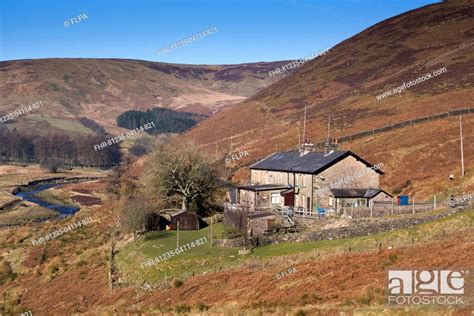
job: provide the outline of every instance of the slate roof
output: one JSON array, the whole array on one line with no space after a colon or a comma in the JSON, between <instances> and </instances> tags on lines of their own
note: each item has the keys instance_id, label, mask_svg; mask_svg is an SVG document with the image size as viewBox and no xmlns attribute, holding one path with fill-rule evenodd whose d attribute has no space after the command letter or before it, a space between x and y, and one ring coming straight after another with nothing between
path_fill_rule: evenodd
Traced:
<instances>
[{"instance_id":1,"label":"slate roof","mask_svg":"<svg viewBox=\"0 0 474 316\"><path fill-rule=\"evenodd\" d=\"M391 197L393 197L391 195L384 191L380 189L371 189L347 188L343 188L341 189L330 189L330 190L332 194L335 198L368 198L370 199L374 197L380 193L383 192Z\"/></svg>"},{"instance_id":2,"label":"slate roof","mask_svg":"<svg viewBox=\"0 0 474 316\"><path fill-rule=\"evenodd\" d=\"M246 185L238 186L239 189L243 189L251 191L265 191L278 190L289 189L293 187L289 185L275 184L253 184L251 185Z\"/></svg>"},{"instance_id":3,"label":"slate roof","mask_svg":"<svg viewBox=\"0 0 474 316\"><path fill-rule=\"evenodd\" d=\"M182 210L173 214L171 214L171 217L174 217L185 213L189 213L191 215L199 217L198 215L192 212L186 210Z\"/></svg>"},{"instance_id":4,"label":"slate roof","mask_svg":"<svg viewBox=\"0 0 474 316\"><path fill-rule=\"evenodd\" d=\"M299 151L289 151L287 152L278 152L271 155L261 161L250 166L250 169L259 170L265 170L302 173L317 174L321 172L340 161L349 156L352 156L363 163L368 167L372 167L372 165L360 157L350 151L336 151L326 155L322 152L309 152L302 156L300 155ZM384 173L380 170L376 170L380 174Z\"/></svg>"}]
</instances>

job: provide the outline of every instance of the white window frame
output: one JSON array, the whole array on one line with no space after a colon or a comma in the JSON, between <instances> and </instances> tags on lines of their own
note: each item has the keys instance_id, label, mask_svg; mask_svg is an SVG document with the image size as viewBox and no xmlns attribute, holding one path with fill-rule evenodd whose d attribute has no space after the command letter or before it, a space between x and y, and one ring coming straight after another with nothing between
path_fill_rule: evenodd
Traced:
<instances>
[{"instance_id":1,"label":"white window frame","mask_svg":"<svg viewBox=\"0 0 474 316\"><path fill-rule=\"evenodd\" d=\"M278 193L271 193L271 204L279 204L281 203L280 194Z\"/></svg>"}]
</instances>

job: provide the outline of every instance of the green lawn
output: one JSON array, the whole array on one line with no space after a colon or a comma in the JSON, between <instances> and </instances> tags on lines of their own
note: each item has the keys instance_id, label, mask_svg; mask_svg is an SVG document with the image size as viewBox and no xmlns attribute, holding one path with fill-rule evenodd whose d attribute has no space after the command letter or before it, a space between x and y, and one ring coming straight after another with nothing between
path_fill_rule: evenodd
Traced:
<instances>
[{"instance_id":1,"label":"green lawn","mask_svg":"<svg viewBox=\"0 0 474 316\"><path fill-rule=\"evenodd\" d=\"M126 275L129 282L142 284L145 281L150 284L164 281L166 275L167 279L171 276L180 278L184 278L190 273L200 274L217 270L221 267L227 267L241 263L241 256L238 255L238 249L233 249L210 246L210 227L205 228L197 231L179 231L179 245L181 246L194 241L204 236L207 238L208 242L185 251L150 267L141 268L141 263L170 251L176 249L177 235L177 231L159 231L148 233L144 239L134 243L129 244L116 255L115 260L116 266L120 272ZM213 225L213 233L214 237L220 237L223 231L223 225L221 223Z\"/></svg>"},{"instance_id":2,"label":"green lawn","mask_svg":"<svg viewBox=\"0 0 474 316\"><path fill-rule=\"evenodd\" d=\"M117 268L130 284L140 284L145 281L149 284L161 282L167 277L173 276L183 279L190 273L200 274L213 272L221 267L226 268L238 265L246 261L253 261L258 260L267 261L272 258L289 255L303 260L315 257L317 252L323 256L348 251L350 246L352 251L369 251L377 249L379 243L383 243L383 249L389 246L398 247L409 244L413 241L418 242L442 235L443 229L448 233L462 230L469 227L473 227L474 217L474 211L470 210L453 215L439 220L418 225L405 229L382 233L376 235L334 240L326 240L310 242L273 244L256 248L249 255L243 256L238 254L238 249L215 247L210 247L210 227L205 228L198 231L180 231L180 246L205 236L209 242L193 248L150 267L140 268L141 263L176 248L176 231L159 231L148 233L144 239L134 244L129 244L117 254L115 262ZM223 225L220 223L213 226L214 236L220 237L223 231Z\"/></svg>"}]
</instances>

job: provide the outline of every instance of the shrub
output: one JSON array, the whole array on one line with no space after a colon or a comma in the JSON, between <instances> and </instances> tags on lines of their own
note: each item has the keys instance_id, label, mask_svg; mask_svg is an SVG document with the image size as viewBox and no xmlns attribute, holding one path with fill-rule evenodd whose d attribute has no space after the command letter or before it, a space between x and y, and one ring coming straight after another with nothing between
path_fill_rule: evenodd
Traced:
<instances>
[{"instance_id":1,"label":"shrub","mask_svg":"<svg viewBox=\"0 0 474 316\"><path fill-rule=\"evenodd\" d=\"M178 305L176 308L176 312L180 314L180 313L184 313L189 312L191 311L191 307L187 305L183 304L184 305Z\"/></svg>"},{"instance_id":2,"label":"shrub","mask_svg":"<svg viewBox=\"0 0 474 316\"><path fill-rule=\"evenodd\" d=\"M129 152L133 155L139 157L147 154L151 151L143 145L135 144L131 147L130 146Z\"/></svg>"},{"instance_id":3,"label":"shrub","mask_svg":"<svg viewBox=\"0 0 474 316\"><path fill-rule=\"evenodd\" d=\"M394 253L389 255L389 259L390 263L392 263L396 262L399 258L397 254Z\"/></svg>"},{"instance_id":4,"label":"shrub","mask_svg":"<svg viewBox=\"0 0 474 316\"><path fill-rule=\"evenodd\" d=\"M296 316L305 316L306 314L306 312L300 309L300 310L297 311L295 315Z\"/></svg>"},{"instance_id":5,"label":"shrub","mask_svg":"<svg viewBox=\"0 0 474 316\"><path fill-rule=\"evenodd\" d=\"M146 225L152 213L151 209L144 197L140 196L136 196L126 200L121 210L120 217L120 222L123 230L128 233L132 233L134 241L137 241L138 233L139 232L145 231Z\"/></svg>"},{"instance_id":6,"label":"shrub","mask_svg":"<svg viewBox=\"0 0 474 316\"><path fill-rule=\"evenodd\" d=\"M49 158L51 159L46 159L41 161L40 163L40 167L48 171L53 173L57 173L58 172L60 168L64 168L63 161L59 159L55 158Z\"/></svg>"},{"instance_id":7,"label":"shrub","mask_svg":"<svg viewBox=\"0 0 474 316\"><path fill-rule=\"evenodd\" d=\"M44 249L43 249L39 251L37 255L37 259L40 265L46 261L46 253Z\"/></svg>"},{"instance_id":8,"label":"shrub","mask_svg":"<svg viewBox=\"0 0 474 316\"><path fill-rule=\"evenodd\" d=\"M198 303L197 305L197 309L200 311L205 311L209 309L209 305L208 307L207 305L202 303Z\"/></svg>"},{"instance_id":9,"label":"shrub","mask_svg":"<svg viewBox=\"0 0 474 316\"><path fill-rule=\"evenodd\" d=\"M178 288L182 286L185 283L182 280L178 279L173 279L172 283L171 281L171 286L174 288Z\"/></svg>"},{"instance_id":10,"label":"shrub","mask_svg":"<svg viewBox=\"0 0 474 316\"><path fill-rule=\"evenodd\" d=\"M373 296L369 294L366 294L360 297L356 300L359 304L366 305L370 305L373 299Z\"/></svg>"},{"instance_id":11,"label":"shrub","mask_svg":"<svg viewBox=\"0 0 474 316\"><path fill-rule=\"evenodd\" d=\"M13 272L11 267L8 261L2 261L0 265L0 285L2 285L6 283L10 280L14 280L16 278L17 274Z\"/></svg>"},{"instance_id":12,"label":"shrub","mask_svg":"<svg viewBox=\"0 0 474 316\"><path fill-rule=\"evenodd\" d=\"M59 267L55 265L52 265L49 270L50 274L54 274L59 271Z\"/></svg>"},{"instance_id":13,"label":"shrub","mask_svg":"<svg viewBox=\"0 0 474 316\"><path fill-rule=\"evenodd\" d=\"M100 135L106 135L106 132L104 128L93 120L85 117L81 117L79 120L80 123L84 126L90 129L96 133Z\"/></svg>"}]
</instances>

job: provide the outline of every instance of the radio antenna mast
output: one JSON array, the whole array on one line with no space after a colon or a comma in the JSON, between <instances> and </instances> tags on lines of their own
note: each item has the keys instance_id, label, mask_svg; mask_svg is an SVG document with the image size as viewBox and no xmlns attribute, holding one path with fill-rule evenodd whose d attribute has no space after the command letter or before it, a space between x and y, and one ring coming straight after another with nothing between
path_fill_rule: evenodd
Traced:
<instances>
[{"instance_id":1,"label":"radio antenna mast","mask_svg":"<svg viewBox=\"0 0 474 316\"><path fill-rule=\"evenodd\" d=\"M306 128L305 130L306 124L306 122L307 108L305 104L304 118L303 129L303 143L306 143L306 133L305 135Z\"/></svg>"}]
</instances>

